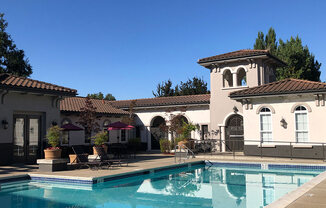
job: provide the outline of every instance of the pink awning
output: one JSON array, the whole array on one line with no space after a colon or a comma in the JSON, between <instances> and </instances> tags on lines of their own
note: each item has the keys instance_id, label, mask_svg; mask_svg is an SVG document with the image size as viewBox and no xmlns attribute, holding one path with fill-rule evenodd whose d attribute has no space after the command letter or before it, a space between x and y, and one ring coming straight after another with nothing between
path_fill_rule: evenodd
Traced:
<instances>
[{"instance_id":1,"label":"pink awning","mask_svg":"<svg viewBox=\"0 0 326 208\"><path fill-rule=\"evenodd\" d=\"M117 122L115 122L108 125L108 130L129 130L135 127L121 122L119 121Z\"/></svg>"},{"instance_id":2,"label":"pink awning","mask_svg":"<svg viewBox=\"0 0 326 208\"><path fill-rule=\"evenodd\" d=\"M61 127L63 130L64 131L78 131L83 130L83 129L73 124L69 123L69 124L62 125Z\"/></svg>"}]
</instances>

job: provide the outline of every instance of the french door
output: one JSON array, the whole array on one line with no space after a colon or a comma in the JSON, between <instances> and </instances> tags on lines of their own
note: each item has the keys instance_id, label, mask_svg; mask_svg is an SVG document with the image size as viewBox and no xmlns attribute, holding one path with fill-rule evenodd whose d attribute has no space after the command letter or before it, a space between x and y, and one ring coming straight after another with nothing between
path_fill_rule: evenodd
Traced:
<instances>
[{"instance_id":1,"label":"french door","mask_svg":"<svg viewBox=\"0 0 326 208\"><path fill-rule=\"evenodd\" d=\"M14 162L23 163L35 163L37 158L40 158L41 146L41 116L33 115L15 115L13 120L14 124L13 133L13 156Z\"/></svg>"}]
</instances>

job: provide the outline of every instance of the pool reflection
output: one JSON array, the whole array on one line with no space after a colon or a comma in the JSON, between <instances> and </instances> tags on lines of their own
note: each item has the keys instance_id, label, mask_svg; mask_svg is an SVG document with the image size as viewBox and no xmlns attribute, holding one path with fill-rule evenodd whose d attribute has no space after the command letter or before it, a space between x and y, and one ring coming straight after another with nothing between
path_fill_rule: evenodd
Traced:
<instances>
[{"instance_id":1,"label":"pool reflection","mask_svg":"<svg viewBox=\"0 0 326 208\"><path fill-rule=\"evenodd\" d=\"M274 201L288 192L293 190L318 174L314 173L301 172L299 173L279 172L264 170L221 168L223 167L198 167L200 168L185 169L181 172L160 172L152 176L147 175L89 186L81 186L57 184L51 184L31 182L26 186L16 189L11 188L0 190L0 200L5 207L90 207L117 207L122 208L127 207L148 208L153 207L162 208L171 207L175 208L184 207L190 208L201 207L227 207L252 208L265 206Z\"/></svg>"}]
</instances>

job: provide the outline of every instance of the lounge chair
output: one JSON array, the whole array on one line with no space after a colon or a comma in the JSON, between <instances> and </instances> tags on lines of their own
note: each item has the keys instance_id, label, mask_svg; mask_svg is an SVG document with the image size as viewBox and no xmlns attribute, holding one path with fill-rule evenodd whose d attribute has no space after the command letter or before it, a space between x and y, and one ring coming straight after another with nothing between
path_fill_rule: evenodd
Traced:
<instances>
[{"instance_id":1,"label":"lounge chair","mask_svg":"<svg viewBox=\"0 0 326 208\"><path fill-rule=\"evenodd\" d=\"M88 160L88 155L84 153L83 148L80 146L73 146L72 149L74 153L75 154L76 154L77 165L79 166L79 170L82 167L87 167L93 170L95 168L99 169L99 168L101 165L101 161L97 160L97 158L91 161Z\"/></svg>"},{"instance_id":2,"label":"lounge chair","mask_svg":"<svg viewBox=\"0 0 326 208\"><path fill-rule=\"evenodd\" d=\"M121 168L122 160L120 159L110 159L107 154L104 150L104 148L99 146L97 146L95 147L99 157L100 157L101 162L104 163L108 164L110 166L115 165L113 164L118 164ZM126 163L128 167L128 163L126 161Z\"/></svg>"}]
</instances>

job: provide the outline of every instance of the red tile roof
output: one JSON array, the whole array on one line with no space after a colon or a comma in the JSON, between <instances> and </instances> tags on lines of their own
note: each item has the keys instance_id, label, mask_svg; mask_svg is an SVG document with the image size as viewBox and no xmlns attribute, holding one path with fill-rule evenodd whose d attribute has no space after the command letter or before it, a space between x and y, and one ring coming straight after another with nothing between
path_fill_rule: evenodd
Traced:
<instances>
[{"instance_id":1,"label":"red tile roof","mask_svg":"<svg viewBox=\"0 0 326 208\"><path fill-rule=\"evenodd\" d=\"M160 106L177 105L198 104L209 104L210 100L210 94L203 94L199 95L193 95L181 96L161 97L142 99L126 100L114 101L110 101L110 102L114 107L121 108L129 108L131 102L135 101L135 106L133 107L143 107Z\"/></svg>"},{"instance_id":2,"label":"red tile roof","mask_svg":"<svg viewBox=\"0 0 326 208\"><path fill-rule=\"evenodd\" d=\"M80 109L85 106L85 102L86 98L84 97L69 97L62 100L61 99L60 106L60 110L63 112L80 112ZM123 114L128 114L128 112L114 107L107 101L105 100L95 99L91 99L92 102L94 107L96 107L96 111L97 113L110 114L120 114L125 115Z\"/></svg>"},{"instance_id":3,"label":"red tile roof","mask_svg":"<svg viewBox=\"0 0 326 208\"><path fill-rule=\"evenodd\" d=\"M198 61L199 64L209 62L227 60L239 58L250 57L265 55L273 59L282 64L287 65L282 61L280 60L276 57L270 54L268 50L258 50L250 49L246 49L244 50L240 50L222 54L209 57L200 59Z\"/></svg>"},{"instance_id":4,"label":"red tile roof","mask_svg":"<svg viewBox=\"0 0 326 208\"><path fill-rule=\"evenodd\" d=\"M24 77L14 76L16 75L4 74L0 74L0 88L13 89L23 90L32 91L37 91L50 93L54 93L65 94L74 96L77 94L77 90L64 87L44 82L39 81Z\"/></svg>"},{"instance_id":5,"label":"red tile roof","mask_svg":"<svg viewBox=\"0 0 326 208\"><path fill-rule=\"evenodd\" d=\"M280 81L274 82L267 84L242 90L231 92L229 96L232 98L251 97L256 96L277 95L288 94L309 93L326 92L326 83L310 81L305 80L293 79L285 79Z\"/></svg>"}]
</instances>

